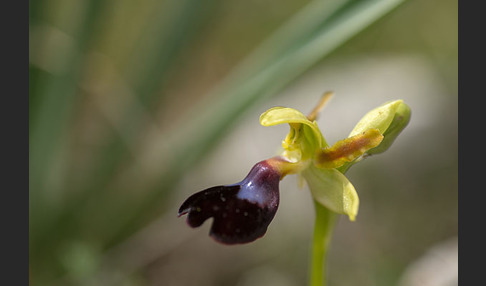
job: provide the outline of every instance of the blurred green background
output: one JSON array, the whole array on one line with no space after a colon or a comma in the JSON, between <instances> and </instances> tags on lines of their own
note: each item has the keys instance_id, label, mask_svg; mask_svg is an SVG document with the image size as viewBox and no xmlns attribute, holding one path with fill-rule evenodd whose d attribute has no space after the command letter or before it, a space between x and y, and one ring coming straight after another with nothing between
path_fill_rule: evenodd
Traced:
<instances>
[{"instance_id":1,"label":"blurred green background","mask_svg":"<svg viewBox=\"0 0 486 286\"><path fill-rule=\"evenodd\" d=\"M197 229L190 229L176 211L187 195L211 186L239 182L256 162L276 154L289 127L263 128L258 121L259 114L272 106L289 106L308 113L326 90L333 90L336 94L317 121L329 144L344 138L367 111L389 100L402 99L413 109L411 122L388 151L359 163L347 173L360 195L360 211L355 223L341 217L333 237L329 259L329 285L457 285L457 139L458 69L457 0L370 1L310 1L282 0L238 1L234 0L178 1L43 0L29 2L29 267L31 285L303 285L307 283L314 212L308 189L300 189L294 175L280 183L281 205L265 236L251 244L227 247L208 238L209 222Z\"/></svg>"}]
</instances>

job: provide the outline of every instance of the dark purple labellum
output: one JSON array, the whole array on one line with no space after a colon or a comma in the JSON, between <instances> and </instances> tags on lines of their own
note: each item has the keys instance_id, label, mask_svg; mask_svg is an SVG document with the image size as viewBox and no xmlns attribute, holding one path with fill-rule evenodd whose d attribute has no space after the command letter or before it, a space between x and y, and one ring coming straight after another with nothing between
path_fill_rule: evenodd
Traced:
<instances>
[{"instance_id":1,"label":"dark purple labellum","mask_svg":"<svg viewBox=\"0 0 486 286\"><path fill-rule=\"evenodd\" d=\"M187 223L192 227L199 227L206 220L212 216L214 219L209 235L219 242L226 244L238 244L251 242L264 235L277 210L279 202L279 191L278 187L281 176L281 174L266 161L262 161L255 165L244 180L237 184L213 187L191 195L182 205L179 210L179 216L188 214Z\"/></svg>"}]
</instances>

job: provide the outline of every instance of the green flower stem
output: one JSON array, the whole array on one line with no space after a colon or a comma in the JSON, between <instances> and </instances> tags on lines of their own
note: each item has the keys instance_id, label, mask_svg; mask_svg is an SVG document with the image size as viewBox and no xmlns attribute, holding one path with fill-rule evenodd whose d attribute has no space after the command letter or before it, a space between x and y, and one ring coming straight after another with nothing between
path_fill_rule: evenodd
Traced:
<instances>
[{"instance_id":1,"label":"green flower stem","mask_svg":"<svg viewBox=\"0 0 486 286\"><path fill-rule=\"evenodd\" d=\"M318 202L314 200L314 202L316 213L312 250L311 275L310 286L321 286L326 285L326 268L327 252L333 229L335 225L337 214L329 210Z\"/></svg>"}]
</instances>

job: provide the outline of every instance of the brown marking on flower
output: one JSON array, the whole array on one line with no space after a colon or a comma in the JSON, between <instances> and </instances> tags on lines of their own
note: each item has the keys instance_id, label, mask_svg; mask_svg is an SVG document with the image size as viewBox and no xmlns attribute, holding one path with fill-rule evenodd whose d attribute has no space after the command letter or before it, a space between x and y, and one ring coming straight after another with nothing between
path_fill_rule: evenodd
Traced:
<instances>
[{"instance_id":1,"label":"brown marking on flower","mask_svg":"<svg viewBox=\"0 0 486 286\"><path fill-rule=\"evenodd\" d=\"M383 135L376 129L370 129L362 133L339 141L331 147L321 149L316 156L316 166L324 168L336 168L342 165L346 162L350 162L363 155L366 151L379 145L383 139Z\"/></svg>"}]
</instances>

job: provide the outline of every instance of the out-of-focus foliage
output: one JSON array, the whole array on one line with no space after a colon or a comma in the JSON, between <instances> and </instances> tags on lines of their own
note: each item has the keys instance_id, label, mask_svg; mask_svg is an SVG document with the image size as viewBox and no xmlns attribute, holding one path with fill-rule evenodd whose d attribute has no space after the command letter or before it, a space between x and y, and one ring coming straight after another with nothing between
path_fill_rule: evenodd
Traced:
<instances>
[{"instance_id":1,"label":"out-of-focus foliage","mask_svg":"<svg viewBox=\"0 0 486 286\"><path fill-rule=\"evenodd\" d=\"M175 215L181 198L211 184L206 182L194 184L195 173L224 173L231 169L246 172L251 163L226 158L224 171L213 155L245 115L269 109L269 99L285 99L285 88L323 66L343 66L368 55L378 58L411 54L428 64L440 86L441 100L435 99L443 124L435 128L412 123L430 118L414 105L411 126L417 132L412 146L407 145L410 156L402 161L399 152L393 159L394 168L380 169L379 162L353 171L361 188L374 190L362 193L361 222L359 218L352 229L346 224L337 229L338 242L331 249L330 279L337 285L390 285L397 281L405 267L433 244L456 234L457 130L455 123L457 99L457 1L323 1L220 1L174 1L43 0L29 2L29 193L30 285L292 285L303 285L307 279L308 245L312 230L295 239L270 233L265 238L275 249L262 242L238 248L222 248L193 235ZM337 93L336 105L342 100L353 106L353 100L335 89L342 85L332 82L315 94L299 93L294 96L304 106L288 106L304 110L311 107L323 91L331 89ZM252 147L232 150L236 159L249 154ZM248 146L258 137L253 135L237 139ZM276 148L283 133L272 139L276 144L258 148ZM370 182L360 178L376 177L380 173L382 180ZM358 119L362 114L348 113L346 117ZM357 268L352 276L345 265ZM300 227L287 220L288 229ZM360 94L362 98L373 99L372 94ZM398 97L391 94L382 96L392 100ZM397 91L413 87L396 86ZM370 108L384 102L370 102ZM423 136L421 130L434 131ZM398 8L381 18L398 4ZM312 211L307 219L312 222Z\"/></svg>"}]
</instances>

